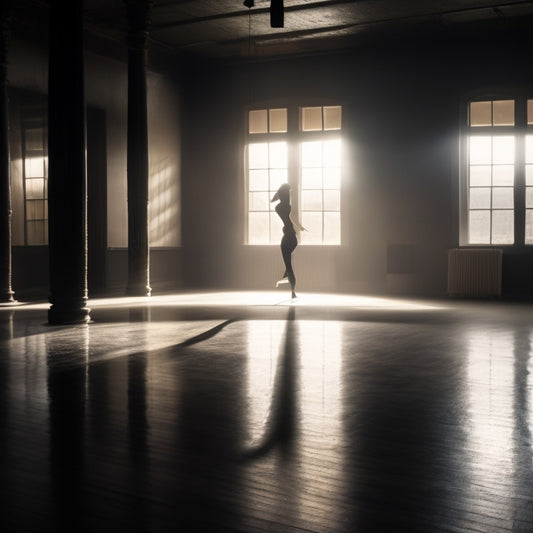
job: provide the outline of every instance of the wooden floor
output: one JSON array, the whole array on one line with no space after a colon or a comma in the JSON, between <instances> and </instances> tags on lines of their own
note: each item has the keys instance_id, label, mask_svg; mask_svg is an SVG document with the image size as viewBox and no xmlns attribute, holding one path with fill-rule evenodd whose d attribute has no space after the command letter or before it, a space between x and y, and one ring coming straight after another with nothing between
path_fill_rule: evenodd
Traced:
<instances>
[{"instance_id":1,"label":"wooden floor","mask_svg":"<svg viewBox=\"0 0 533 533\"><path fill-rule=\"evenodd\" d=\"M214 296L195 295L91 302L93 322L85 326L47 327L45 306L0 307L0 532L172 532L176 531L309 532L533 532L533 305L492 302L430 302L303 295L293 305L276 297L258 302L231 294Z\"/></svg>"}]
</instances>

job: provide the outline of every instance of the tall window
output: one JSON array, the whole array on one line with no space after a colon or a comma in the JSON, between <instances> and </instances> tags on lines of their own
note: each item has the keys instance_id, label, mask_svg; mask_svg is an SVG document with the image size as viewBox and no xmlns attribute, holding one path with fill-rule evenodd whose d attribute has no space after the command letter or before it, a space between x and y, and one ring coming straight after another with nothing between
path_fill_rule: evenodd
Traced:
<instances>
[{"instance_id":1,"label":"tall window","mask_svg":"<svg viewBox=\"0 0 533 533\"><path fill-rule=\"evenodd\" d=\"M478 101L469 103L468 133L466 147L466 170L467 184L465 194L466 217L462 243L473 245L496 245L533 244L533 100L507 99Z\"/></svg>"},{"instance_id":2,"label":"tall window","mask_svg":"<svg viewBox=\"0 0 533 533\"><path fill-rule=\"evenodd\" d=\"M281 225L270 201L273 195L280 185L288 181L288 159L286 134L287 130L287 108L257 110L249 111L249 133L251 138L255 137L259 142L251 142L248 146L248 244L269 244L275 241L281 229Z\"/></svg>"},{"instance_id":3,"label":"tall window","mask_svg":"<svg viewBox=\"0 0 533 533\"><path fill-rule=\"evenodd\" d=\"M281 183L288 182L291 186L291 199L293 212L307 230L300 234L300 243L305 244L332 245L340 244L341 235L340 208L342 156L340 135L342 106L315 106L296 109L279 108L251 110L248 117L247 176L247 244L279 244L281 232L281 223L270 200ZM291 129L290 124L296 125Z\"/></svg>"},{"instance_id":4,"label":"tall window","mask_svg":"<svg viewBox=\"0 0 533 533\"><path fill-rule=\"evenodd\" d=\"M525 244L533 244L533 100L527 100L527 131L525 141Z\"/></svg>"},{"instance_id":5,"label":"tall window","mask_svg":"<svg viewBox=\"0 0 533 533\"><path fill-rule=\"evenodd\" d=\"M47 189L48 163L45 142L45 129L43 124L31 122L23 125L22 131L23 160L25 211L25 241L27 245L44 245L48 243L48 204Z\"/></svg>"}]
</instances>

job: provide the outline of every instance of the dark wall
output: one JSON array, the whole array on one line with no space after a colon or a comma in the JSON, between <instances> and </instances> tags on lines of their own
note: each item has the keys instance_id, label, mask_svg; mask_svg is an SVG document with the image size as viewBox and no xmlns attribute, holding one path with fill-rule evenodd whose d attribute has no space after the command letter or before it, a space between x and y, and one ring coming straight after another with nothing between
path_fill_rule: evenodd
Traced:
<instances>
[{"instance_id":1,"label":"dark wall","mask_svg":"<svg viewBox=\"0 0 533 533\"><path fill-rule=\"evenodd\" d=\"M374 42L348 53L221 68L205 65L190 72L191 91L187 93L183 167L184 201L183 210L184 276L188 285L251 288L271 288L281 272L281 259L277 246L244 246L244 196L243 161L247 110L249 106L284 105L342 104L346 158L342 198L343 245L336 247L300 246L294 254L299 287L303 290L337 290L441 296L446 294L447 274L447 249L458 246L459 152L461 116L468 97L532 90L532 77L527 68L527 38L502 36L462 35L456 41L440 38L379 45ZM504 286L508 294L522 290L531 255L529 248L505 250L504 263Z\"/></svg>"}]
</instances>

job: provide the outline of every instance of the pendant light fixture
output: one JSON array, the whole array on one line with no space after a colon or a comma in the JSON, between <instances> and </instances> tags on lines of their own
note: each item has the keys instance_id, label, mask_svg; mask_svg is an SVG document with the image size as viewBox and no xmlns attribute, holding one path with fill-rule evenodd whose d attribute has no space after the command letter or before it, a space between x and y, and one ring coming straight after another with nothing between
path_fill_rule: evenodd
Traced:
<instances>
[{"instance_id":1,"label":"pendant light fixture","mask_svg":"<svg viewBox=\"0 0 533 533\"><path fill-rule=\"evenodd\" d=\"M270 20L272 28L284 28L284 5L283 0L271 0L270 11Z\"/></svg>"}]
</instances>

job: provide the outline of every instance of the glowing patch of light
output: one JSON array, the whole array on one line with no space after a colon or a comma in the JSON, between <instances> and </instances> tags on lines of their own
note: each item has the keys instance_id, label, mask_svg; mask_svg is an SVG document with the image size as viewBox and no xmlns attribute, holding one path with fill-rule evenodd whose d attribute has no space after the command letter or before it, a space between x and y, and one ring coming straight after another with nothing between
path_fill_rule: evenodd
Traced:
<instances>
[{"instance_id":1,"label":"glowing patch of light","mask_svg":"<svg viewBox=\"0 0 533 533\"><path fill-rule=\"evenodd\" d=\"M362 310L428 311L433 311L445 309L445 304L421 301L414 299L377 297L354 295L319 293L298 293L298 299L291 300L287 291L225 291L221 292L198 292L157 295L146 297L135 297L131 296L90 299L87 305L92 309L111 307L121 308L126 307L143 307L147 306L162 307L194 307L283 306L290 306L328 309L332 308ZM49 309L50 304L46 302L29 303L0 307L0 313L4 311L45 310Z\"/></svg>"},{"instance_id":2,"label":"glowing patch of light","mask_svg":"<svg viewBox=\"0 0 533 533\"><path fill-rule=\"evenodd\" d=\"M334 321L308 320L247 321L248 344L247 375L248 379L247 396L247 422L249 445L251 449L259 447L273 435L273 415L292 411L293 415L283 422L291 424L289 434L298 450L290 468L284 468L281 478L283 482L277 490L281 501L289 501L300 516L304 517L317 510L309 508L309 500L301 495L306 493L319 494L324 490L322 477L317 475L317 452L325 454L333 466L341 464L343 451L342 434L342 394L341 379L342 357L342 323ZM335 486L341 486L346 475L341 468L331 468L328 472L328 482ZM335 518L331 518L332 530L337 530ZM300 490L289 490L296 485ZM288 342L285 335L292 335Z\"/></svg>"},{"instance_id":3,"label":"glowing patch of light","mask_svg":"<svg viewBox=\"0 0 533 533\"><path fill-rule=\"evenodd\" d=\"M289 305L303 307L333 307L367 309L410 310L432 310L443 309L442 305L405 299L350 295L320 293L299 293L297 299L291 300L288 293L265 291L228 291L226 292L201 292L165 295L139 298L135 297L101 299L91 300L88 305L95 308L110 305L129 305L188 306L254 306Z\"/></svg>"},{"instance_id":4,"label":"glowing patch of light","mask_svg":"<svg viewBox=\"0 0 533 533\"><path fill-rule=\"evenodd\" d=\"M468 452L471 462L470 474L473 486L481 487L489 484L490 480L498 477L503 479L512 474L514 466L513 440L514 422L514 337L507 331L485 329L468 331L466 340L467 354L466 392L468 396L468 421L465 425L468 429Z\"/></svg>"},{"instance_id":5,"label":"glowing patch of light","mask_svg":"<svg viewBox=\"0 0 533 533\"><path fill-rule=\"evenodd\" d=\"M265 429L272 397L278 358L281 350L286 324L285 320L256 320L247 322L248 381L248 426L250 442L257 444Z\"/></svg>"},{"instance_id":6,"label":"glowing patch of light","mask_svg":"<svg viewBox=\"0 0 533 533\"><path fill-rule=\"evenodd\" d=\"M177 165L173 160L166 158L152 165L150 169L149 192L149 218L150 242L152 247L165 246L174 246L178 244L180 239L179 230L179 190L176 172Z\"/></svg>"},{"instance_id":7,"label":"glowing patch of light","mask_svg":"<svg viewBox=\"0 0 533 533\"><path fill-rule=\"evenodd\" d=\"M335 321L308 320L299 322L298 329L302 361L301 370L301 382L306 385L302 388L302 403L304 416L302 422L302 432L321 437L322 448L337 448L339 444L338 437L342 434L341 427L341 417L342 405L340 400L342 355L342 323Z\"/></svg>"},{"instance_id":8,"label":"glowing patch of light","mask_svg":"<svg viewBox=\"0 0 533 533\"><path fill-rule=\"evenodd\" d=\"M341 415L340 388L342 357L342 323L335 321L306 320L296 322L294 330L295 337L293 341L298 375L296 381L305 385L297 388L300 396L298 403L302 417L301 424L302 432L324 437L323 446L335 446L331 435L339 435ZM287 322L283 320L256 320L247 322L249 430L252 441L256 442L264 432L268 416L271 411L277 372L284 370L278 367L279 358L283 356Z\"/></svg>"}]
</instances>

